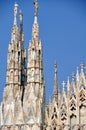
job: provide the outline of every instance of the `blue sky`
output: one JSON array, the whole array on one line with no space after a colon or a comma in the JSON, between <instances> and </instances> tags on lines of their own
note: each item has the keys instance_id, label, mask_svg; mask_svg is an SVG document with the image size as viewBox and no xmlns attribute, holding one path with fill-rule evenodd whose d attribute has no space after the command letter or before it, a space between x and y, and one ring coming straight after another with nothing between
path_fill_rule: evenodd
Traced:
<instances>
[{"instance_id":1,"label":"blue sky","mask_svg":"<svg viewBox=\"0 0 86 130\"><path fill-rule=\"evenodd\" d=\"M85 63L86 66L86 1L84 0L40 0L39 3L39 14L38 18L40 30L40 39L42 40L43 50L43 55L44 71L44 75L46 83L46 93L47 101L50 95L52 95L54 78L54 72L53 68L54 64L54 61L57 61L58 65L58 80L59 88L61 88L61 84L63 80L67 81L67 77L69 76L71 77L72 72L76 72L76 68L78 65L79 67L81 62ZM15 0L0 0L0 99L1 101L3 89L5 85L6 73L7 53L8 45L11 39L11 31L13 23L13 8L15 1ZM25 41L25 48L27 48L28 50L29 40L31 40L32 27L34 15L34 9L33 5L32 0L17 0L16 1L19 5L19 9L22 9L23 14Z\"/></svg>"}]
</instances>

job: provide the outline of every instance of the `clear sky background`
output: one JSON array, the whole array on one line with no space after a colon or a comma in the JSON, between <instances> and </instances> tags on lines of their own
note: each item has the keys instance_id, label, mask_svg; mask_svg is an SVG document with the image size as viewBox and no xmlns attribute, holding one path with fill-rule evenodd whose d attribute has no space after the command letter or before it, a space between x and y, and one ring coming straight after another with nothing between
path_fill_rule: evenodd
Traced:
<instances>
[{"instance_id":1,"label":"clear sky background","mask_svg":"<svg viewBox=\"0 0 86 130\"><path fill-rule=\"evenodd\" d=\"M40 30L40 39L42 40L43 50L43 55L44 71L44 75L46 83L46 94L47 102L50 95L51 96L53 92L54 76L54 61L57 61L58 65L58 82L60 90L61 88L61 84L63 80L67 81L67 77L69 76L71 77L72 72L76 72L76 67L79 66L80 68L80 63L82 62L86 64L86 0L39 0L39 14L38 18ZM22 9L23 15L24 32L25 36L25 48L29 49L28 48L29 42L31 39L32 28L34 16L34 9L32 0L0 0L0 100L1 102L3 90L5 85L6 74L6 70L7 56L8 45L11 39L11 33L13 22L13 7L16 1L19 5L19 9ZM18 19L18 25L19 23L19 17Z\"/></svg>"}]
</instances>

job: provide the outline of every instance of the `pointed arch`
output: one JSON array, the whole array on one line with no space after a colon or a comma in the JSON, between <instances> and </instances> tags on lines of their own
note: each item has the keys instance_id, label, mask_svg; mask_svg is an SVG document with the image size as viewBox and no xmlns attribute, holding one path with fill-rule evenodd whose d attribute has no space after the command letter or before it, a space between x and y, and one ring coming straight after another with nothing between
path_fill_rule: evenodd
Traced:
<instances>
[{"instance_id":1,"label":"pointed arch","mask_svg":"<svg viewBox=\"0 0 86 130\"><path fill-rule=\"evenodd\" d=\"M85 90L82 89L79 94L79 96L80 104L84 104L84 103L86 100L86 95Z\"/></svg>"},{"instance_id":2,"label":"pointed arch","mask_svg":"<svg viewBox=\"0 0 86 130\"><path fill-rule=\"evenodd\" d=\"M62 104L61 106L60 119L62 123L66 123L67 119L67 108L66 104Z\"/></svg>"},{"instance_id":3,"label":"pointed arch","mask_svg":"<svg viewBox=\"0 0 86 130\"><path fill-rule=\"evenodd\" d=\"M67 113L64 109L61 113L61 121L63 121L67 120Z\"/></svg>"},{"instance_id":4,"label":"pointed arch","mask_svg":"<svg viewBox=\"0 0 86 130\"><path fill-rule=\"evenodd\" d=\"M69 104L69 110L73 112L76 111L76 102L72 99L70 103Z\"/></svg>"},{"instance_id":5,"label":"pointed arch","mask_svg":"<svg viewBox=\"0 0 86 130\"><path fill-rule=\"evenodd\" d=\"M72 114L70 117L70 123L72 128L76 123L77 125L76 120L77 122L76 118L77 119L76 115Z\"/></svg>"},{"instance_id":6,"label":"pointed arch","mask_svg":"<svg viewBox=\"0 0 86 130\"><path fill-rule=\"evenodd\" d=\"M57 113L55 112L54 111L51 117L52 121L54 119L58 119Z\"/></svg>"},{"instance_id":7,"label":"pointed arch","mask_svg":"<svg viewBox=\"0 0 86 130\"><path fill-rule=\"evenodd\" d=\"M67 108L66 104L62 104L61 107L61 109L67 109Z\"/></svg>"},{"instance_id":8,"label":"pointed arch","mask_svg":"<svg viewBox=\"0 0 86 130\"><path fill-rule=\"evenodd\" d=\"M79 90L85 90L85 85L83 84L81 84L79 88L81 89Z\"/></svg>"},{"instance_id":9,"label":"pointed arch","mask_svg":"<svg viewBox=\"0 0 86 130\"><path fill-rule=\"evenodd\" d=\"M73 92L70 96L70 100L73 100L71 99L76 100L76 94L74 93Z\"/></svg>"},{"instance_id":10,"label":"pointed arch","mask_svg":"<svg viewBox=\"0 0 86 130\"><path fill-rule=\"evenodd\" d=\"M56 130L57 125L57 121L54 119L52 122L52 130Z\"/></svg>"},{"instance_id":11,"label":"pointed arch","mask_svg":"<svg viewBox=\"0 0 86 130\"><path fill-rule=\"evenodd\" d=\"M82 75L80 75L79 86L76 86L80 89L78 90L86 89L86 80L85 75L80 74Z\"/></svg>"},{"instance_id":12,"label":"pointed arch","mask_svg":"<svg viewBox=\"0 0 86 130\"><path fill-rule=\"evenodd\" d=\"M74 82L72 82L69 89L69 94L68 92L69 97L73 94L75 94L76 96L77 88Z\"/></svg>"},{"instance_id":13,"label":"pointed arch","mask_svg":"<svg viewBox=\"0 0 86 130\"><path fill-rule=\"evenodd\" d=\"M86 82L85 75L80 74L79 86L76 86L80 89L79 90L84 87L86 90Z\"/></svg>"},{"instance_id":14,"label":"pointed arch","mask_svg":"<svg viewBox=\"0 0 86 130\"><path fill-rule=\"evenodd\" d=\"M61 98L62 104L65 104L67 100L67 98L66 93L62 93L62 97Z\"/></svg>"}]
</instances>

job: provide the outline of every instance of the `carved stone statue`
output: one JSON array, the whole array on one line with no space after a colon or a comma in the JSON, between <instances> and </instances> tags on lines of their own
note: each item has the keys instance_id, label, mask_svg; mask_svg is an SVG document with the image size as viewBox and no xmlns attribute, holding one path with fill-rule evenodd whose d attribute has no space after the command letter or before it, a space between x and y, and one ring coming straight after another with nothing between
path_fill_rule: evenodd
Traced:
<instances>
[{"instance_id":1,"label":"carved stone statue","mask_svg":"<svg viewBox=\"0 0 86 130\"><path fill-rule=\"evenodd\" d=\"M39 15L38 14L38 4L37 0L36 0L32 3L34 3L35 11L35 16Z\"/></svg>"}]
</instances>

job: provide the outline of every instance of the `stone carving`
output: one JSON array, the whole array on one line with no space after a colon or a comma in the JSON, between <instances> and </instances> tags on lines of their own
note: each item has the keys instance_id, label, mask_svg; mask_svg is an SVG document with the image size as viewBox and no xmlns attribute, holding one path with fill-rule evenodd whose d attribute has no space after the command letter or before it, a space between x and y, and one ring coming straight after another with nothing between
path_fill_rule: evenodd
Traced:
<instances>
[{"instance_id":1,"label":"stone carving","mask_svg":"<svg viewBox=\"0 0 86 130\"><path fill-rule=\"evenodd\" d=\"M9 44L8 51L7 69L6 76L6 85L4 89L3 98L3 99L0 105L0 130L86 130L86 77L84 71L84 66L85 65L81 64L81 70L79 74L79 68L77 68L76 77L76 81L75 79L75 75L73 72L72 76L72 80L70 83L70 78L68 77L67 85L64 81L62 84L62 95L59 91L59 89L57 77L57 64L55 61L54 70L54 86L53 95L51 99L50 100L49 104L45 105L45 83L43 74L42 51L42 44L38 37L39 35L39 28L37 19L38 17L38 4L37 0L35 2L34 0L35 12L34 21L32 29L32 38L29 44L28 55L28 60L26 63L26 51L24 48L24 43L23 22L23 16L21 11L20 14L20 29L18 28L17 21L17 14L18 6L15 2L14 9L14 23L12 28L12 32L11 43ZM26 68L26 64L27 62L27 66Z\"/></svg>"}]
</instances>

